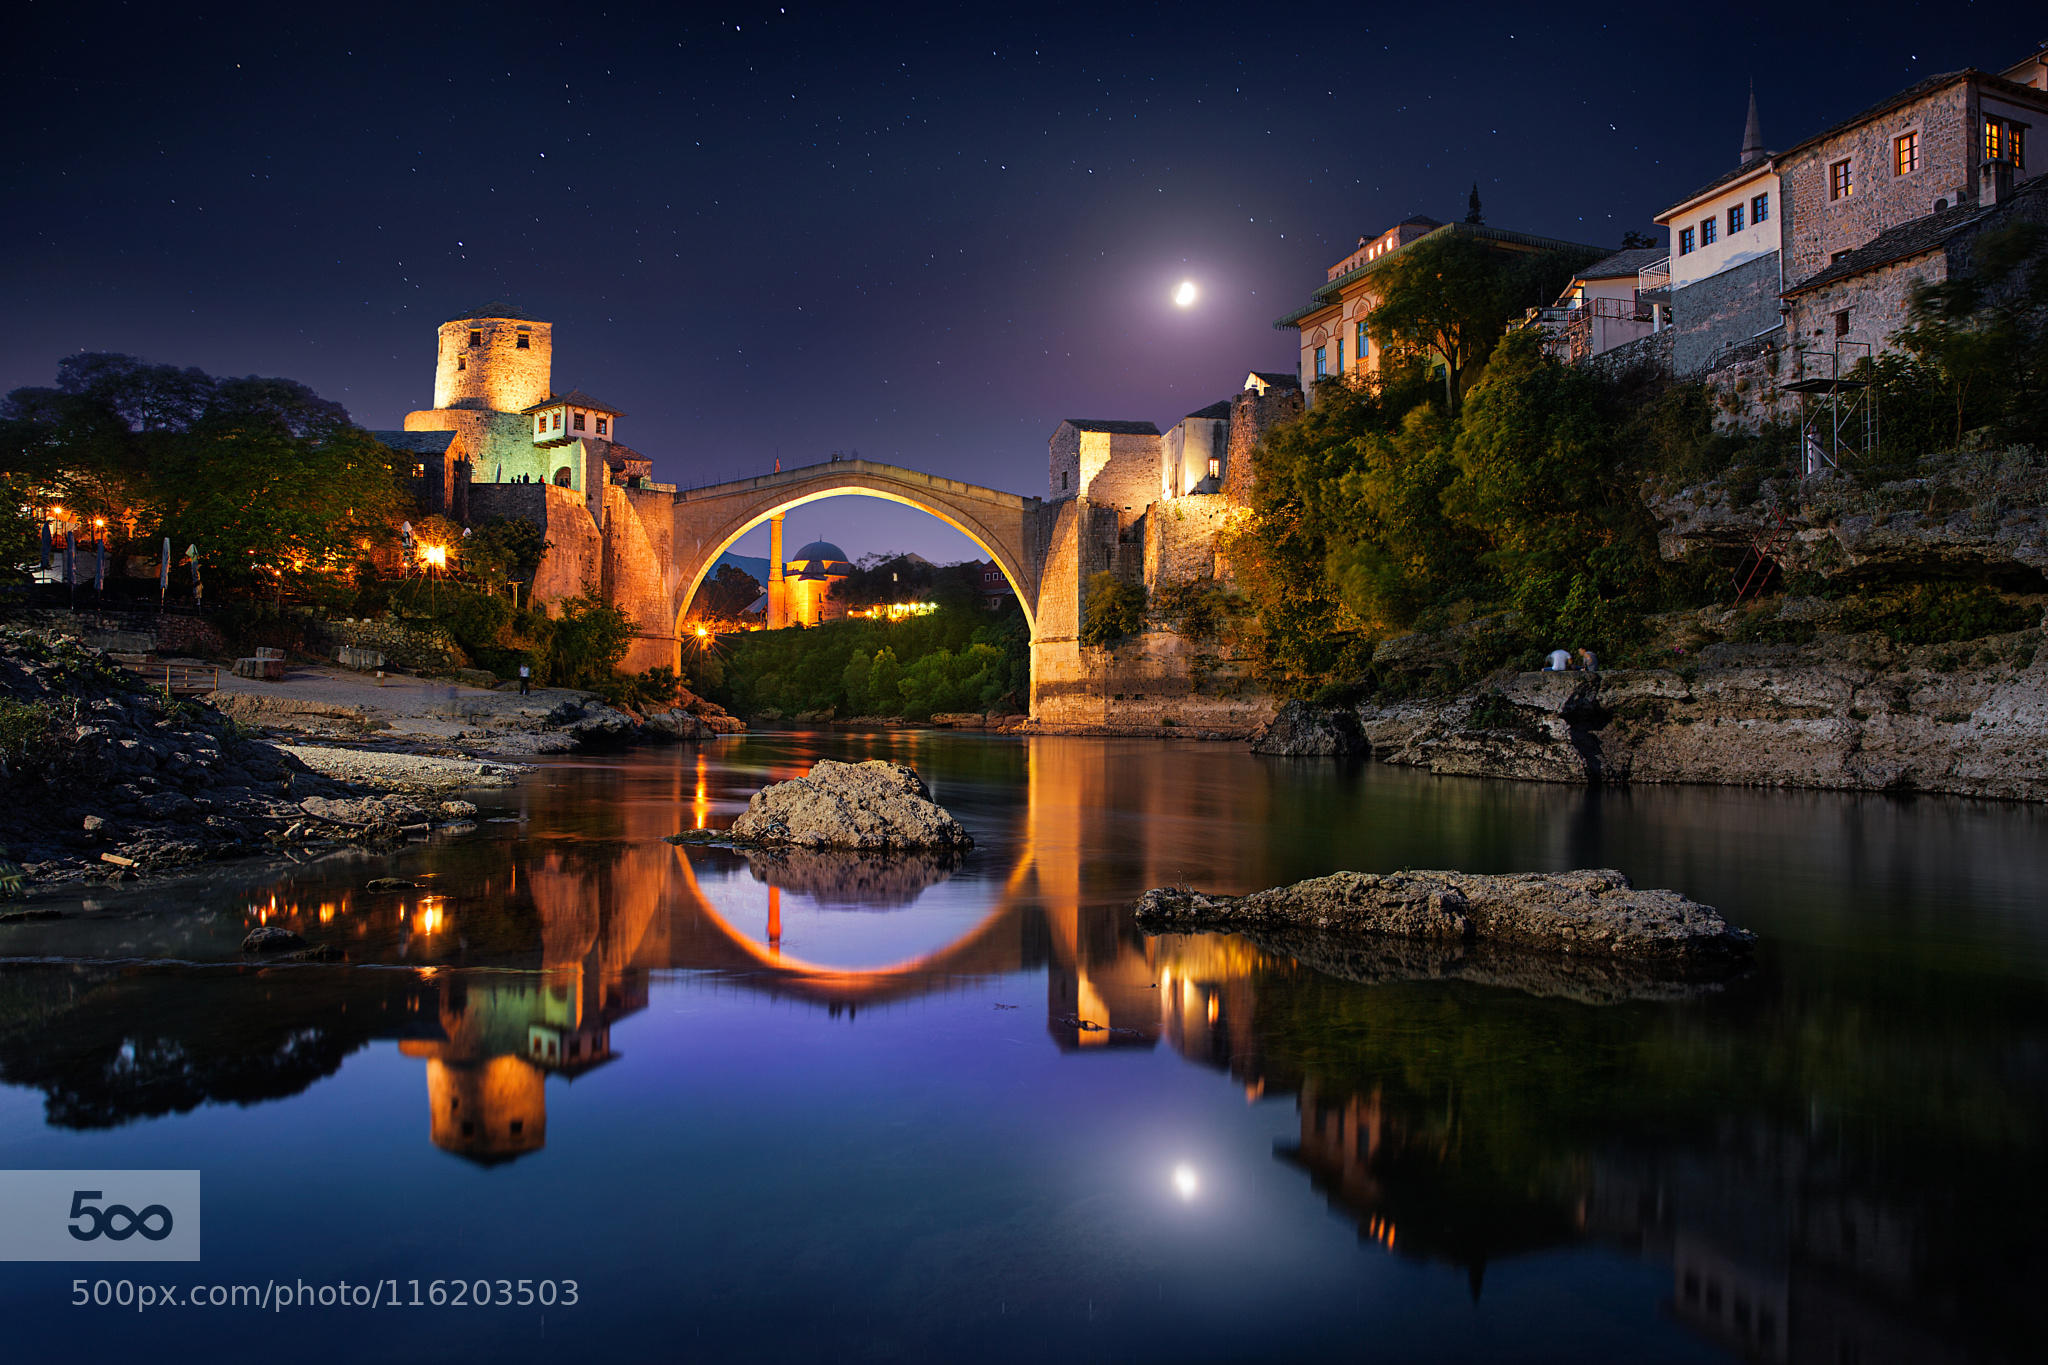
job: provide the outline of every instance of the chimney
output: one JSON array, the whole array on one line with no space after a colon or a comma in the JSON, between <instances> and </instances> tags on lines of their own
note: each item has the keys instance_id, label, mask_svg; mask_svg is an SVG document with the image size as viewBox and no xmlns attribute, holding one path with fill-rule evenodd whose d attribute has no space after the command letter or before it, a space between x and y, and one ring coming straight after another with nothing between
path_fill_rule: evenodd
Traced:
<instances>
[{"instance_id":1,"label":"chimney","mask_svg":"<svg viewBox=\"0 0 2048 1365\"><path fill-rule=\"evenodd\" d=\"M1979 203L1981 207L1989 207L2005 202L2012 196L2014 187L2012 162L2001 159L1991 159L1984 162L1981 168Z\"/></svg>"},{"instance_id":2,"label":"chimney","mask_svg":"<svg viewBox=\"0 0 2048 1365\"><path fill-rule=\"evenodd\" d=\"M1743 144L1739 164L1745 164L1763 155L1765 150L1760 127L1760 120L1752 81L1750 86L1748 108Z\"/></svg>"}]
</instances>

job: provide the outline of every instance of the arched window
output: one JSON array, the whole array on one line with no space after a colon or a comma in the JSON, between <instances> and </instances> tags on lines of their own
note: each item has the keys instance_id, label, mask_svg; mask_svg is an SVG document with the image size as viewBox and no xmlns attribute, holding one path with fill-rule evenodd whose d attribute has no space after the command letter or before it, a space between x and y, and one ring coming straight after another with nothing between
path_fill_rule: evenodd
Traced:
<instances>
[{"instance_id":1,"label":"arched window","mask_svg":"<svg viewBox=\"0 0 2048 1365\"><path fill-rule=\"evenodd\" d=\"M560 468L555 472L554 481L556 486L567 488L572 486L572 475L569 467L565 466Z\"/></svg>"}]
</instances>

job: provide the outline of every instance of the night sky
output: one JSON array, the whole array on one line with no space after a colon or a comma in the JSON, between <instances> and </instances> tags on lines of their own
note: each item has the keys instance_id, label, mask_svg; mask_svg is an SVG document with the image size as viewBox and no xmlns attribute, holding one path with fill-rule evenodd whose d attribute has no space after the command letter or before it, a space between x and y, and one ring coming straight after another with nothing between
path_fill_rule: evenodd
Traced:
<instances>
[{"instance_id":1,"label":"night sky","mask_svg":"<svg viewBox=\"0 0 2048 1365\"><path fill-rule=\"evenodd\" d=\"M1046 437L1068 415L1172 421L1237 389L1248 368L1292 369L1292 338L1269 323L1304 299L1355 240L1414 213L1457 219L1476 179L1490 224L1607 245L1736 161L1749 79L1755 79L1767 143L1783 147L1931 72L2015 63L2048 36L2039 1L1881 6L1582 6L1445 6L715 7L102 5L32 0L15 6L4 95L9 206L0 261L0 388L50 382L58 356L82 349L303 380L374 428L430 404L436 324L498 297L555 324L555 379L626 409L620 433L667 481L700 483L851 452L1030 494L1044 492ZM899 549L961 559L969 543L909 509L838 500L791 515L792 542L826 534L852 554ZM1182 278L1202 291L1186 312L1168 298Z\"/></svg>"}]
</instances>

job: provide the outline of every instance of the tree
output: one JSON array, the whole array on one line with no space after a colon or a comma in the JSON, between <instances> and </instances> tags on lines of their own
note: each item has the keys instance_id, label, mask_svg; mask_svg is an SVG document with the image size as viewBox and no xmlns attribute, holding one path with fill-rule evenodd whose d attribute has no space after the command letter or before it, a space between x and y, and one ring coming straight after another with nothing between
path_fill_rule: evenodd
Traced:
<instances>
[{"instance_id":1,"label":"tree","mask_svg":"<svg viewBox=\"0 0 2048 1365\"><path fill-rule=\"evenodd\" d=\"M719 565L713 578L699 589L698 600L700 614L712 620L736 620L761 596L761 586L758 580L736 565L727 563Z\"/></svg>"},{"instance_id":2,"label":"tree","mask_svg":"<svg viewBox=\"0 0 2048 1365\"><path fill-rule=\"evenodd\" d=\"M1464 220L1467 224L1476 225L1484 224L1480 197L1476 181L1472 185L1468 198L1468 207Z\"/></svg>"},{"instance_id":3,"label":"tree","mask_svg":"<svg viewBox=\"0 0 2048 1365\"><path fill-rule=\"evenodd\" d=\"M1472 377L1466 372L1488 355L1514 315L1555 298L1575 269L1591 260L1587 253L1508 253L1484 239L1441 229L1389 258L1379 274L1381 296L1368 321L1373 338L1389 348L1434 355L1443 365L1447 408L1454 414Z\"/></svg>"},{"instance_id":4,"label":"tree","mask_svg":"<svg viewBox=\"0 0 2048 1365\"><path fill-rule=\"evenodd\" d=\"M493 588L515 582L531 582L546 551L551 547L540 525L521 517L494 516L475 527L463 545L462 556L464 567L472 575Z\"/></svg>"},{"instance_id":5,"label":"tree","mask_svg":"<svg viewBox=\"0 0 2048 1365\"><path fill-rule=\"evenodd\" d=\"M1085 600L1083 624L1079 634L1080 642L1086 646L1107 647L1143 629L1146 594L1142 584L1124 580L1104 570L1090 578Z\"/></svg>"},{"instance_id":6,"label":"tree","mask_svg":"<svg viewBox=\"0 0 2048 1365\"><path fill-rule=\"evenodd\" d=\"M1620 246L1622 250L1655 248L1659 245L1658 241L1653 237L1635 230L1628 230L1624 233Z\"/></svg>"},{"instance_id":7,"label":"tree","mask_svg":"<svg viewBox=\"0 0 2048 1365\"><path fill-rule=\"evenodd\" d=\"M634 632L630 619L618 608L598 598L582 596L561 602L562 615L551 624L544 667L547 682L560 686L593 689L606 685L629 649Z\"/></svg>"}]
</instances>

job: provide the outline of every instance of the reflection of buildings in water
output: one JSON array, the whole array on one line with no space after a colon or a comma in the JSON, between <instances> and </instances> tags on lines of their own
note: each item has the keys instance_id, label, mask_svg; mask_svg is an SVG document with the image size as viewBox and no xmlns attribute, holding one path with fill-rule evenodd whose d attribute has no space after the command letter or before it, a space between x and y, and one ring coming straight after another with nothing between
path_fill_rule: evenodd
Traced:
<instances>
[{"instance_id":1,"label":"reflection of buildings in water","mask_svg":"<svg viewBox=\"0 0 2048 1365\"><path fill-rule=\"evenodd\" d=\"M755 880L776 889L795 892L828 909L890 910L914 903L928 887L948 879L964 859L960 852L911 850L888 854L829 849L743 849L740 854Z\"/></svg>"}]
</instances>

